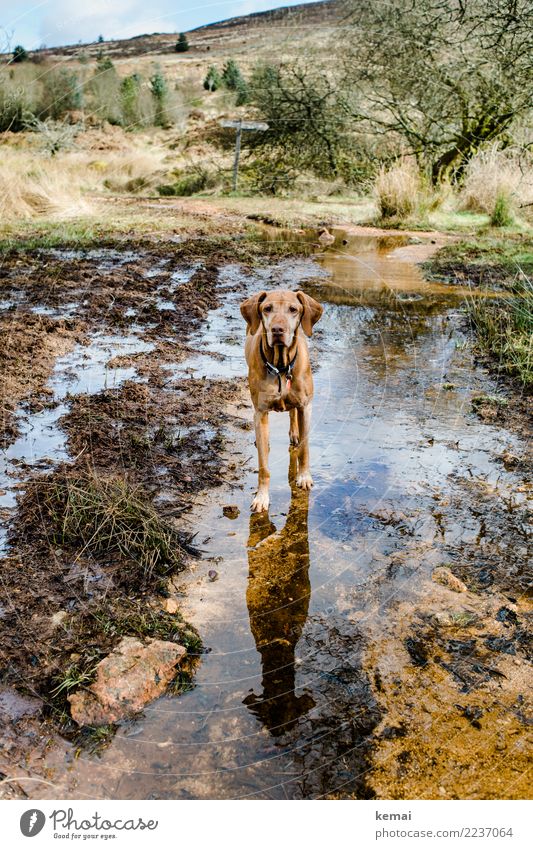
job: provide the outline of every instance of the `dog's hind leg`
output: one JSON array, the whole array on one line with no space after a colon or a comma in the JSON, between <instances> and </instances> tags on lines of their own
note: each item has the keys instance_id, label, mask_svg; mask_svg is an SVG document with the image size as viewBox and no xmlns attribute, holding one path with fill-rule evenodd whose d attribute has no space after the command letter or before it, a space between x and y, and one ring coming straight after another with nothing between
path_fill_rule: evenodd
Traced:
<instances>
[{"instance_id":1,"label":"dog's hind leg","mask_svg":"<svg viewBox=\"0 0 533 849\"><path fill-rule=\"evenodd\" d=\"M269 441L269 431L268 412L262 412L256 411L254 414L254 419L259 470L258 477L258 490L251 506L252 512L261 512L268 509L269 505L269 489L270 475L268 467Z\"/></svg>"},{"instance_id":2,"label":"dog's hind leg","mask_svg":"<svg viewBox=\"0 0 533 849\"><path fill-rule=\"evenodd\" d=\"M290 424L289 434L291 446L298 446L299 444L298 412L296 408L289 410Z\"/></svg>"}]
</instances>

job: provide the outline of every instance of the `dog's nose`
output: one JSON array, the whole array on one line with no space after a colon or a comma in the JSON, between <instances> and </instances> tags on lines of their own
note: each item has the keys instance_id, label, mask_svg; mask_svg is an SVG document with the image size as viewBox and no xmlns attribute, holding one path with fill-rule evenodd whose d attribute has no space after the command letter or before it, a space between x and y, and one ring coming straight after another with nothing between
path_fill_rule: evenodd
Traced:
<instances>
[{"instance_id":1,"label":"dog's nose","mask_svg":"<svg viewBox=\"0 0 533 849\"><path fill-rule=\"evenodd\" d=\"M279 336L283 335L284 331L283 327L279 325L273 325L272 328L272 334L275 336Z\"/></svg>"}]
</instances>

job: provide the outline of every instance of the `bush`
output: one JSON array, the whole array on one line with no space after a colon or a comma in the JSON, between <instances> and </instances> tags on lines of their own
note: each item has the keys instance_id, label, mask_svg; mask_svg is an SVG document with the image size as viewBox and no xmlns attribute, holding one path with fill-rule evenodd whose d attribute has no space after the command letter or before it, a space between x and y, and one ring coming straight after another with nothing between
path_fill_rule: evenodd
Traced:
<instances>
[{"instance_id":1,"label":"bush","mask_svg":"<svg viewBox=\"0 0 533 849\"><path fill-rule=\"evenodd\" d=\"M421 175L414 162L407 160L402 160L387 168L383 166L379 171L374 184L374 190L381 218L404 218L419 210L423 203Z\"/></svg>"},{"instance_id":2,"label":"bush","mask_svg":"<svg viewBox=\"0 0 533 849\"><path fill-rule=\"evenodd\" d=\"M12 61L15 63L23 62L28 60L28 54L24 47L18 44L13 51L13 57Z\"/></svg>"},{"instance_id":3,"label":"bush","mask_svg":"<svg viewBox=\"0 0 533 849\"><path fill-rule=\"evenodd\" d=\"M133 74L122 79L120 86L122 113L122 124L127 129L143 124L139 101L141 79L138 74Z\"/></svg>"},{"instance_id":4,"label":"bush","mask_svg":"<svg viewBox=\"0 0 533 849\"><path fill-rule=\"evenodd\" d=\"M30 120L34 117L27 101L24 89L8 89L0 88L0 132L20 132L26 129Z\"/></svg>"},{"instance_id":5,"label":"bush","mask_svg":"<svg viewBox=\"0 0 533 849\"><path fill-rule=\"evenodd\" d=\"M240 70L236 62L230 58L224 67L222 74L222 80L224 84L229 90L236 91L245 83Z\"/></svg>"},{"instance_id":6,"label":"bush","mask_svg":"<svg viewBox=\"0 0 533 849\"><path fill-rule=\"evenodd\" d=\"M512 211L511 199L504 191L500 191L496 198L494 208L491 217L491 225L495 227L504 227L511 226L514 222L514 218Z\"/></svg>"},{"instance_id":7,"label":"bush","mask_svg":"<svg viewBox=\"0 0 533 849\"><path fill-rule=\"evenodd\" d=\"M90 109L102 119L116 125L122 124L121 93L121 82L112 63L109 66L103 62L98 62L95 72L88 86Z\"/></svg>"},{"instance_id":8,"label":"bush","mask_svg":"<svg viewBox=\"0 0 533 849\"><path fill-rule=\"evenodd\" d=\"M211 92L215 91L220 87L222 83L222 79L216 67L211 65L207 73L203 83L203 88Z\"/></svg>"},{"instance_id":9,"label":"bush","mask_svg":"<svg viewBox=\"0 0 533 849\"><path fill-rule=\"evenodd\" d=\"M162 196L189 196L214 186L216 178L204 169L201 169L190 172L184 172L177 181L171 184L163 184L158 187L158 193Z\"/></svg>"},{"instance_id":10,"label":"bush","mask_svg":"<svg viewBox=\"0 0 533 849\"><path fill-rule=\"evenodd\" d=\"M175 47L175 51L179 53L187 52L189 49L189 44L186 36L184 33L180 33L177 41Z\"/></svg>"},{"instance_id":11,"label":"bush","mask_svg":"<svg viewBox=\"0 0 533 849\"><path fill-rule=\"evenodd\" d=\"M170 122L166 107L168 95L168 89L166 81L160 71L156 71L150 79L150 89L156 105L154 123L159 126L166 127L170 126Z\"/></svg>"},{"instance_id":12,"label":"bush","mask_svg":"<svg viewBox=\"0 0 533 849\"><path fill-rule=\"evenodd\" d=\"M76 74L65 69L49 71L43 78L43 84L42 97L39 106L39 118L58 120L64 116L67 112L82 108L82 90Z\"/></svg>"}]
</instances>

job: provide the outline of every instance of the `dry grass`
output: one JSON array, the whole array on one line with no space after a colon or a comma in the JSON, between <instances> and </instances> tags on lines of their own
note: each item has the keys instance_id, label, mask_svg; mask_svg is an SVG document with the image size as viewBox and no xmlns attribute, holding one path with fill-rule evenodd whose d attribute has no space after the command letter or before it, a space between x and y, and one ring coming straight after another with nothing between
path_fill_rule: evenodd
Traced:
<instances>
[{"instance_id":1,"label":"dry grass","mask_svg":"<svg viewBox=\"0 0 533 849\"><path fill-rule=\"evenodd\" d=\"M3 147L0 163L0 218L3 223L15 219L29 219L40 216L68 218L88 212L89 204L82 197L79 181L74 181L62 165L49 157L30 155Z\"/></svg>"},{"instance_id":2,"label":"dry grass","mask_svg":"<svg viewBox=\"0 0 533 849\"><path fill-rule=\"evenodd\" d=\"M516 214L520 207L533 201L533 163L512 149L503 151L493 146L474 157L467 167L462 191L459 198L461 207L467 211L487 213L493 217L498 206L504 204L511 214Z\"/></svg>"},{"instance_id":3,"label":"dry grass","mask_svg":"<svg viewBox=\"0 0 533 849\"><path fill-rule=\"evenodd\" d=\"M385 219L397 218L403 219L420 212L427 206L427 197L423 185L419 169L412 160L404 159L387 168L383 165L374 182L374 192L381 217Z\"/></svg>"},{"instance_id":4,"label":"dry grass","mask_svg":"<svg viewBox=\"0 0 533 849\"><path fill-rule=\"evenodd\" d=\"M77 556L89 555L100 556L119 555L138 567L145 580L183 567L186 553L194 553L188 539L157 514L141 490L118 478L106 479L88 473L75 476L61 475L35 482L28 490L25 499L27 510L33 504L37 512L34 520L47 523L54 543L75 551Z\"/></svg>"}]
</instances>

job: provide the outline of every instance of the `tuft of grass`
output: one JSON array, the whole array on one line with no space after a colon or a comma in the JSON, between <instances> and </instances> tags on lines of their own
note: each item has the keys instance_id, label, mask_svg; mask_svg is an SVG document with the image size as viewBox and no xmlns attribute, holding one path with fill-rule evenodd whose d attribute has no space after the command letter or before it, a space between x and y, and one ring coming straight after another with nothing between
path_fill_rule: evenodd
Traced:
<instances>
[{"instance_id":1,"label":"tuft of grass","mask_svg":"<svg viewBox=\"0 0 533 849\"><path fill-rule=\"evenodd\" d=\"M380 214L382 219L404 219L417 213L421 213L427 205L427 199L424 192L420 173L415 163L408 160L401 160L388 168L382 167L378 173L374 185L374 191Z\"/></svg>"},{"instance_id":2,"label":"tuft of grass","mask_svg":"<svg viewBox=\"0 0 533 849\"><path fill-rule=\"evenodd\" d=\"M118 554L139 567L146 579L184 567L185 553L194 553L190 540L159 516L140 489L118 478L103 478L87 473L71 477L67 474L59 474L51 478L35 481L27 493L26 500L33 502L39 511L41 521L49 521L53 543L76 551L78 556Z\"/></svg>"},{"instance_id":3,"label":"tuft of grass","mask_svg":"<svg viewBox=\"0 0 533 849\"><path fill-rule=\"evenodd\" d=\"M490 222L493 227L511 227L514 223L514 218L510 198L505 192L501 191L497 194L491 217Z\"/></svg>"},{"instance_id":4,"label":"tuft of grass","mask_svg":"<svg viewBox=\"0 0 533 849\"><path fill-rule=\"evenodd\" d=\"M529 389L533 388L533 282L524 275L515 286L514 297L503 300L473 300L469 308L479 343L485 352L497 359L501 370L518 379L525 388Z\"/></svg>"}]
</instances>

